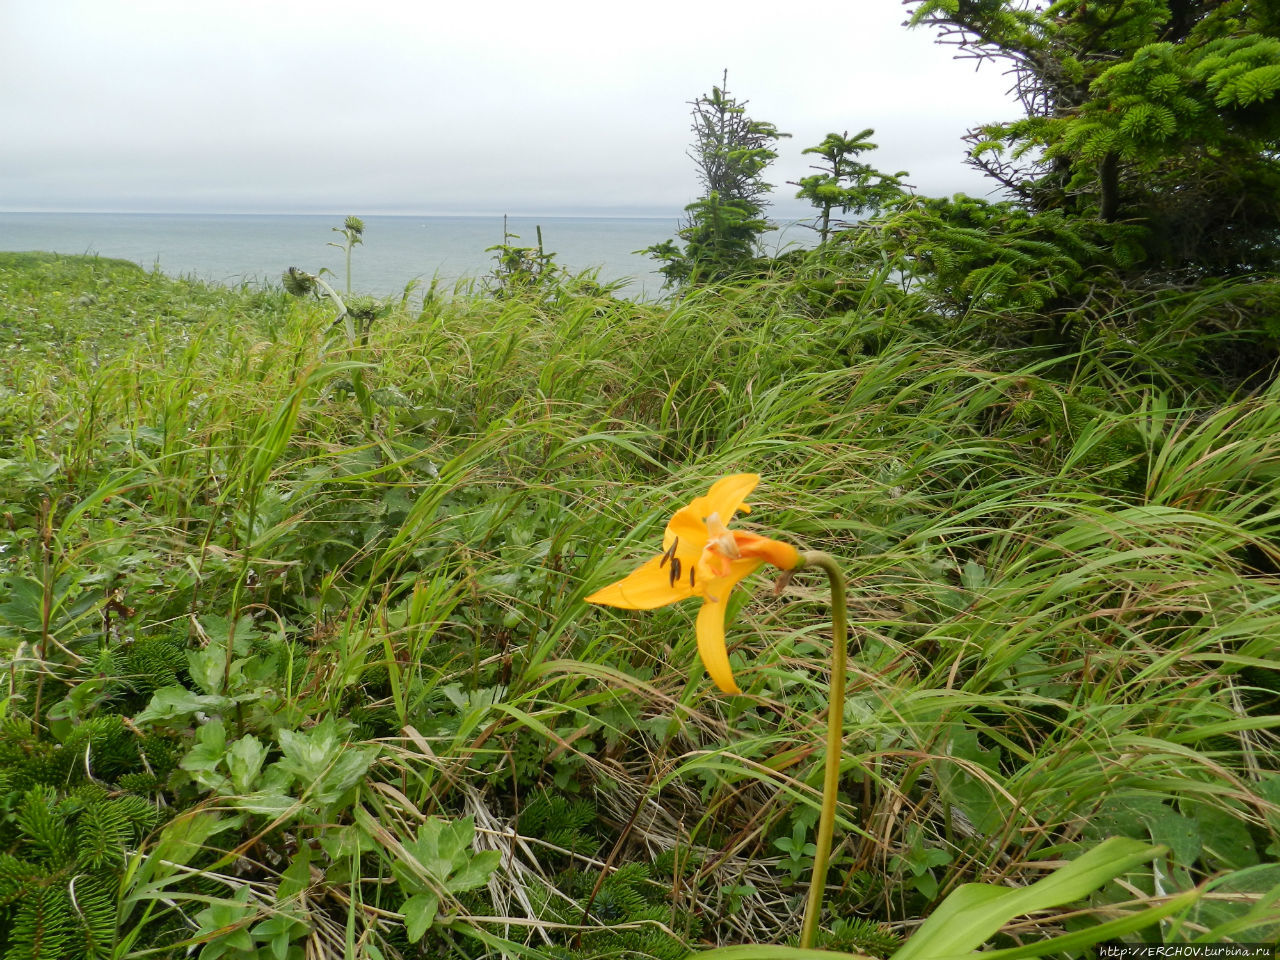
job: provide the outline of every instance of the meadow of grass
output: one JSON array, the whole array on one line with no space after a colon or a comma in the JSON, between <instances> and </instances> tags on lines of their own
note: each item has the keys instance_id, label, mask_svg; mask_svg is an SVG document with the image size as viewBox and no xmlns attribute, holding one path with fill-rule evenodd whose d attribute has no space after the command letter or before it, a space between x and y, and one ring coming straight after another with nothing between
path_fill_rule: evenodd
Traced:
<instances>
[{"instance_id":1,"label":"meadow of grass","mask_svg":"<svg viewBox=\"0 0 1280 960\"><path fill-rule=\"evenodd\" d=\"M830 639L825 581L802 572L776 597L762 573L737 590L728 636L741 696L718 694L695 655L696 602L636 613L588 606L582 599L657 551L669 515L726 473L761 473L746 528L839 557L849 579L852 644L836 840L818 946L871 957L963 955L984 941L1018 955L1088 956L1091 943L1271 942L1280 928L1280 652L1280 385L1221 395L1120 354L984 353L948 337L882 272L849 283L849 309L817 308L794 275L690 292L671 304L633 304L583 284L385 304L350 336L329 300L201 286L104 259L0 255L0 934L9 958L28 957L680 957L716 946L794 943L799 933L820 799ZM1115 836L1158 847L1110 881L1026 909L997 934L912 952L912 934L966 883L1020 891Z\"/></svg>"}]
</instances>

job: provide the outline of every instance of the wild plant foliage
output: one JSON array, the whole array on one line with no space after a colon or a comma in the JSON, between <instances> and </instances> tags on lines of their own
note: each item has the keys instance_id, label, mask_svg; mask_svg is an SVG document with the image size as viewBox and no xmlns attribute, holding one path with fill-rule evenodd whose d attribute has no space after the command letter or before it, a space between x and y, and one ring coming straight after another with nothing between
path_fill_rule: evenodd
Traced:
<instances>
[{"instance_id":1,"label":"wild plant foliage","mask_svg":"<svg viewBox=\"0 0 1280 960\"><path fill-rule=\"evenodd\" d=\"M100 261L0 258L0 293L23 349L0 353L0 636L5 724L0 731L0 928L12 957L195 957L672 956L734 943L779 952L799 933L819 818L831 638L822 583L801 571L777 597L757 574L732 594L725 650L741 695L715 693L696 660L696 604L639 612L589 607L585 599L643 561L674 509L724 474L761 473L742 531L837 555L849 577L850 671L835 804L836 840L816 945L882 957L937 954L950 934L999 947L1018 939L1049 955L1056 937L1177 944L1203 937L1269 938L1280 854L1276 550L1280 423L1274 385L1248 396L1188 358L1212 355L1243 294L1227 284L1093 315L1096 349L986 352L955 337L957 315L1029 318L1013 274L997 301L904 271L887 219L763 280L690 289L677 304L630 303L575 287L391 304L364 336L348 337L333 300L207 288ZM1065 222L1057 234L1016 210L955 202L929 215L957 232L1004 223L1010 251L1061 264L1047 296L1075 295L1091 276L1065 263L1093 255ZM963 279L1009 253L977 244L937 275ZM1148 349L1128 336L1145 318L1179 338ZM973 901L1002 905L973 923ZM146 324L116 323L143 304Z\"/></svg>"},{"instance_id":2,"label":"wild plant foliage","mask_svg":"<svg viewBox=\"0 0 1280 960\"><path fill-rule=\"evenodd\" d=\"M982 56L1011 60L1028 115L978 132L973 157L1012 193L1008 200L918 198L857 160L871 131L813 146L824 167L799 185L822 217L823 248L766 262L756 256L777 132L719 86L693 104L702 187L678 240L653 248L679 302L629 303L504 235L491 283L470 293L376 302L294 268L280 290L219 290L92 258L0 255L0 937L7 959L149 958L665 957L728 946L782 957L789 941L906 960L1005 945L1048 956L1102 942L1173 946L1231 936L1274 941L1280 881L1280 659L1280 552L1276 256L1277 17L1268 4L1113 1L1036 8L1002 0L930 0L914 12ZM751 514L666 546L649 594L597 609L693 497L721 477L761 476ZM848 689L835 684L841 645L799 554L835 557L848 578ZM734 591L701 591L706 618L681 606L708 551L732 566ZM771 592L748 568L762 543L795 574ZM348 258L364 227L353 217L340 229ZM880 214L837 232L833 212Z\"/></svg>"},{"instance_id":3,"label":"wild plant foliage","mask_svg":"<svg viewBox=\"0 0 1280 960\"><path fill-rule=\"evenodd\" d=\"M1015 0L928 0L916 6L911 22L930 24L969 55L1010 64L1026 116L1016 121L985 125L972 133L972 161L1036 210L1057 210L1107 221L1135 221L1143 226L1149 264L1191 276L1271 270L1276 264L1276 234L1280 227L1280 168L1275 157L1280 128L1280 28L1271 4L1239 0L1224 2L1171 2L1167 0L1106 0L1084 3L1065 0L1034 9Z\"/></svg>"},{"instance_id":4,"label":"wild plant foliage","mask_svg":"<svg viewBox=\"0 0 1280 960\"><path fill-rule=\"evenodd\" d=\"M7 944L6 958L99 957L115 943L118 887L127 856L161 817L149 798L155 795L135 779L143 766L137 735L126 730L121 717L107 715L79 721L59 740L45 740L24 720L9 720L0 731L0 784L11 811L0 829L0 942ZM173 750L151 738L155 760L162 773L171 768Z\"/></svg>"},{"instance_id":5,"label":"wild plant foliage","mask_svg":"<svg viewBox=\"0 0 1280 960\"><path fill-rule=\"evenodd\" d=\"M868 138L875 133L870 127L850 137L846 130L843 134L829 133L820 144L804 149L802 153L815 155L823 161L811 167L819 172L791 184L800 188L796 196L810 201L819 211L817 228L821 244L826 243L833 229L832 212L838 209L842 215L854 214L858 216L874 215L903 198L905 194L902 178L908 175L904 170L890 176L855 158L860 154L877 148ZM834 227L850 226L836 221Z\"/></svg>"},{"instance_id":6,"label":"wild plant foliage","mask_svg":"<svg viewBox=\"0 0 1280 960\"><path fill-rule=\"evenodd\" d=\"M924 199L903 204L896 215L875 226L886 250L899 254L941 313L962 317L976 310L1000 310L1030 318L1047 315L1064 304L1079 304L1089 286L1099 283L1142 256L1133 229L1071 218L1058 211L1035 213L1009 201L996 203L959 195L949 199Z\"/></svg>"},{"instance_id":7,"label":"wild plant foliage","mask_svg":"<svg viewBox=\"0 0 1280 960\"><path fill-rule=\"evenodd\" d=\"M688 216L676 240L666 240L644 251L664 265L659 269L670 285L715 282L742 272L757 255L760 235L773 228L764 216L772 186L762 175L777 154L774 146L780 138L791 136L780 132L772 123L751 119L745 111L749 101L740 101L728 92L726 70L721 85L692 102L694 144L690 149L704 193L685 208Z\"/></svg>"}]
</instances>

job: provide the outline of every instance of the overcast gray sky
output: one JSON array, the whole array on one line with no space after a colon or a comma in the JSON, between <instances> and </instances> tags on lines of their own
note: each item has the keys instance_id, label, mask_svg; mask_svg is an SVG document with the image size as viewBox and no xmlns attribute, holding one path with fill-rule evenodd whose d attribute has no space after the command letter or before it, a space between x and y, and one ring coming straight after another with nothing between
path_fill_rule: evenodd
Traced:
<instances>
[{"instance_id":1,"label":"overcast gray sky","mask_svg":"<svg viewBox=\"0 0 1280 960\"><path fill-rule=\"evenodd\" d=\"M730 92L749 101L748 114L793 134L770 171L780 214L803 209L788 200L809 161L799 153L831 132L875 127L879 151L863 157L885 171L907 169L920 193L987 192L989 184L963 165L962 132L978 122L1013 117L1008 78L989 65L977 72L925 30L906 30L900 0L646 0L629 3L604 0L364 0L0 0L0 210L50 210L389 213L671 213L697 196L696 174L688 158L690 101L711 88L728 67Z\"/></svg>"}]
</instances>

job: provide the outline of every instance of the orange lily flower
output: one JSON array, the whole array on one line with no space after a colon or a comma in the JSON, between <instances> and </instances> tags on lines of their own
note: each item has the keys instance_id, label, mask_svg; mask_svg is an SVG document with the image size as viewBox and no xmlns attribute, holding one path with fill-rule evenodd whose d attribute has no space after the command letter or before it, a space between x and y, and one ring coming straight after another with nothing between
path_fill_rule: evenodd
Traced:
<instances>
[{"instance_id":1,"label":"orange lily flower","mask_svg":"<svg viewBox=\"0 0 1280 960\"><path fill-rule=\"evenodd\" d=\"M737 511L750 512L744 500L761 479L755 474L738 474L719 479L708 492L677 511L665 528L662 554L652 558L626 577L586 597L587 602L627 609L653 609L699 595L703 600L696 627L699 654L710 677L725 693L740 693L731 671L725 639L725 624L728 596L732 586L767 562L786 571L798 566L800 553L789 544L726 527Z\"/></svg>"}]
</instances>

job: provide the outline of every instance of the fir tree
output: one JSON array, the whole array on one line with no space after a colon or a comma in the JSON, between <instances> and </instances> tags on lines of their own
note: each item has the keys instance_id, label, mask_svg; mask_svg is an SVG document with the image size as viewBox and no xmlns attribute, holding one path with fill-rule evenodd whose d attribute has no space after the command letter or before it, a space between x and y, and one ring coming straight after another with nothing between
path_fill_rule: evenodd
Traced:
<instances>
[{"instance_id":1,"label":"fir tree","mask_svg":"<svg viewBox=\"0 0 1280 960\"><path fill-rule=\"evenodd\" d=\"M759 236L772 227L763 215L772 186L763 179L763 172L777 155L773 148L778 139L789 136L770 123L749 118L746 113L747 101L739 101L728 92L726 70L721 85L691 103L695 141L689 154L697 166L704 194L686 207L687 219L678 233L683 249L673 239L651 246L643 252L665 263L660 269L669 284L697 283L723 279L738 273L756 255Z\"/></svg>"},{"instance_id":2,"label":"fir tree","mask_svg":"<svg viewBox=\"0 0 1280 960\"><path fill-rule=\"evenodd\" d=\"M1016 0L926 0L917 6L911 22L931 24L971 55L1011 63L1025 118L986 125L972 133L972 161L1034 210L1056 210L1106 221L1131 220L1146 225L1148 266L1193 274L1265 271L1280 264L1280 18L1273 4L1241 0L1060 0L1040 10Z\"/></svg>"},{"instance_id":3,"label":"fir tree","mask_svg":"<svg viewBox=\"0 0 1280 960\"><path fill-rule=\"evenodd\" d=\"M796 196L810 201L819 211L817 228L822 243L826 242L831 232L833 211L839 209L842 214L868 215L873 216L903 195L901 178L907 175L906 170L890 175L856 159L859 154L876 149L876 145L869 140L875 130L868 128L850 137L846 130L843 134L829 133L821 144L804 149L802 154L817 154L823 161L810 168L820 172L790 183L800 188Z\"/></svg>"},{"instance_id":4,"label":"fir tree","mask_svg":"<svg viewBox=\"0 0 1280 960\"><path fill-rule=\"evenodd\" d=\"M25 791L17 801L14 820L14 841L8 847L16 853L0 853L0 942L7 945L3 960L78 960L106 955L116 937L116 901L126 850L134 848L157 820L156 809L138 796L111 796L105 788L89 783L61 798L51 786L35 786Z\"/></svg>"}]
</instances>

